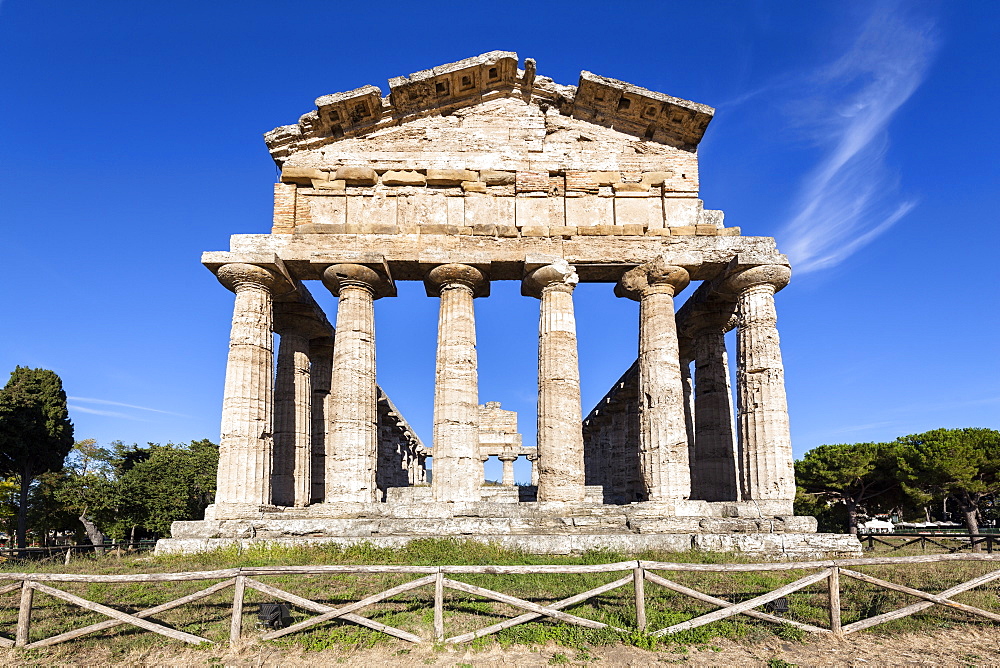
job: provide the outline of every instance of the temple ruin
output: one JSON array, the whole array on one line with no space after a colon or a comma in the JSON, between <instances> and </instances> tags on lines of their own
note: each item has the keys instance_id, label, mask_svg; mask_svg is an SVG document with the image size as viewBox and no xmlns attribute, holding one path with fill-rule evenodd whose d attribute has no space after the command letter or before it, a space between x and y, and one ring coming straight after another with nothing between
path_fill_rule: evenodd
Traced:
<instances>
[{"instance_id":1,"label":"temple ruin","mask_svg":"<svg viewBox=\"0 0 1000 668\"><path fill-rule=\"evenodd\" d=\"M275 186L272 233L233 235L230 250L204 253L202 261L235 296L224 396L217 496L202 522L177 522L158 551L186 551L254 541L398 544L426 536L472 537L540 552L577 552L595 548L739 550L800 556L859 553L854 537L815 533L816 522L791 510L796 489L774 295L790 281L790 266L770 237L745 236L699 200L698 146L715 112L712 108L583 71L576 86L561 85L536 73L535 62L510 52L495 52L389 80L389 95L373 85L322 97L297 122L268 132L264 139L282 174ZM479 404L474 302L488 297L494 281L520 281L523 296L539 302L537 446L523 447L515 415L493 402ZM423 281L428 297L440 300L432 443L426 448L376 382L374 312L380 299L394 299L399 281ZM638 301L637 360L588 415L582 411L573 291L579 282L606 283L609 297ZM337 297L336 324L332 327L306 287L311 282ZM483 461L495 455L505 465L500 485L484 485ZM519 456L532 461L531 485L514 485L512 463ZM725 333L735 328L736 351L727 351Z\"/></svg>"}]
</instances>

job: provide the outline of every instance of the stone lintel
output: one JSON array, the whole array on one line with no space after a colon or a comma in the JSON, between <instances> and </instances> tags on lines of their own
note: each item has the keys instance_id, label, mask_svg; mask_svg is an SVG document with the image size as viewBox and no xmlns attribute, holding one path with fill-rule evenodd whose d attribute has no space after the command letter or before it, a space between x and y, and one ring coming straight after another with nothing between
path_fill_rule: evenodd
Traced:
<instances>
[{"instance_id":1,"label":"stone lintel","mask_svg":"<svg viewBox=\"0 0 1000 668\"><path fill-rule=\"evenodd\" d=\"M394 280L424 280L428 265L454 263L489 266L491 280L521 280L526 269L561 257L576 268L582 282L617 282L625 270L663 256L667 263L684 267L695 281L712 280L724 272L736 256L746 252L755 252L769 258L766 264L782 263L771 237L706 236L672 237L611 237L585 236L568 238L491 238L457 235L333 235L315 234L311 235L233 235L230 252L210 252L202 255L202 263L212 270L228 262L273 263L278 255L295 277L304 280L318 280L325 267L333 263L384 264Z\"/></svg>"}]
</instances>

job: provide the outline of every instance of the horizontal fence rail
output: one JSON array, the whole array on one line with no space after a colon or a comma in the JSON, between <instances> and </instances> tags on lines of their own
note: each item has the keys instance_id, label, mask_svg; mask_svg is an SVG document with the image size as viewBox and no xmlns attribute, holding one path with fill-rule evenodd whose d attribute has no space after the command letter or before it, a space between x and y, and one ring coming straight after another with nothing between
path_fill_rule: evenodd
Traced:
<instances>
[{"instance_id":1,"label":"horizontal fence rail","mask_svg":"<svg viewBox=\"0 0 1000 668\"><path fill-rule=\"evenodd\" d=\"M228 641L234 645L243 639L244 599L248 588L316 614L302 621L264 633L258 637L269 641L339 619L413 643L427 642L462 643L543 617L587 628L630 631L566 612L570 607L619 588L631 585L634 593L636 629L658 637L695 628L740 614L764 621L790 625L814 634L846 635L938 605L1000 623L1000 614L952 600L956 595L1000 579L1000 568L934 594L859 572L856 567L953 562L1000 562L1000 555L972 553L748 564L702 564L637 560L591 565L459 565L433 566L375 565L333 565L246 567L192 572L110 575L32 573L0 573L0 596L20 591L17 624L13 638L0 635L0 647L45 647L126 624L190 644L211 643L209 639L173 628L150 618L233 587ZM623 573L622 578L545 605L510 594L451 579L451 575L487 574L498 575L570 575ZM263 577L295 575L328 576L406 574L420 577L338 607L303 597L259 580ZM110 584L192 582L217 581L200 590L141 611L128 613L60 589L58 583ZM722 599L670 580L664 573L738 573L789 571L794 570L817 571L765 593L737 603ZM428 639L358 614L364 608L421 587L433 587L433 637ZM449 589L505 604L524 611L519 615L470 632L449 637L445 633L445 590ZM841 621L841 577L858 580L883 589L904 593L922 600L901 608L844 625ZM109 618L104 621L34 641L29 638L36 591ZM715 606L719 609L658 630L647 629L646 587L648 583ZM827 589L828 628L781 617L767 610L767 605L789 594L825 580Z\"/></svg>"}]
</instances>

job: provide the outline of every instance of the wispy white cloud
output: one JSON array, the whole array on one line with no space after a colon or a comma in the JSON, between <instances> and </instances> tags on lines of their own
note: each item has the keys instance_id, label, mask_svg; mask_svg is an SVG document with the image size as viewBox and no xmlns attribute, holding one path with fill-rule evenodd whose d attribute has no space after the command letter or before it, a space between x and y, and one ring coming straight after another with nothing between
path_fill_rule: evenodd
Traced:
<instances>
[{"instance_id":1,"label":"wispy white cloud","mask_svg":"<svg viewBox=\"0 0 1000 668\"><path fill-rule=\"evenodd\" d=\"M897 195L895 178L884 162L888 141L886 128L896 112L921 84L937 44L930 23L906 16L905 8L895 3L877 3L849 49L833 63L800 82L803 93L789 110L793 120L805 133L807 138L823 149L822 157L800 186L795 210L778 234L782 249L789 255L798 274L833 267L902 219L917 203Z\"/></svg>"},{"instance_id":2,"label":"wispy white cloud","mask_svg":"<svg viewBox=\"0 0 1000 668\"><path fill-rule=\"evenodd\" d=\"M68 404L68 408L72 411L78 411L84 413L130 420L137 421L148 421L141 418L115 411L111 411L91 408L72 404Z\"/></svg>"},{"instance_id":3,"label":"wispy white cloud","mask_svg":"<svg viewBox=\"0 0 1000 668\"><path fill-rule=\"evenodd\" d=\"M169 411L102 399L82 397L68 396L68 400L80 403L86 403L104 405L126 408L182 417L189 417L181 414ZM99 415L96 410L85 410L82 412L91 412Z\"/></svg>"}]
</instances>

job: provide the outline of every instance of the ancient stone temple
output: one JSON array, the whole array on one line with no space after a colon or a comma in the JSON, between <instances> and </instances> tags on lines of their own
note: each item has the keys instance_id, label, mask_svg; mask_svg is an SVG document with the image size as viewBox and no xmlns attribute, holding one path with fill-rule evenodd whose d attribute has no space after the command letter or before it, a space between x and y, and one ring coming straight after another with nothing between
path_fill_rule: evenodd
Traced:
<instances>
[{"instance_id":1,"label":"ancient stone temple","mask_svg":"<svg viewBox=\"0 0 1000 668\"><path fill-rule=\"evenodd\" d=\"M202 261L235 296L224 396L217 496L204 521L174 523L173 538L159 542L160 551L196 550L249 541L401 544L416 537L455 536L492 540L538 552L572 552L595 548L740 550L801 556L859 551L854 537L815 534L815 520L793 515L794 479L775 297L792 275L773 238L746 236L699 200L698 146L715 112L709 107L585 72L574 87L537 75L534 61L509 52L495 52L389 80L388 95L374 85L320 97L299 122L269 131L264 139L282 174L275 187L272 233L234 235L228 251L204 253ZM479 404L475 307L496 281L519 281L523 296L539 303L537 447L523 447L515 415L495 402ZM421 281L439 307L432 443L425 447L377 384L375 312L381 299L394 299L399 281ZM588 415L582 409L573 292L579 282L606 283L608 297L638 301L637 360ZM305 285L331 292L338 300L335 325L330 324ZM483 462L492 456L504 463L501 484L484 485ZM520 456L532 461L531 485L514 485L513 462ZM735 329L735 350L727 351L726 332Z\"/></svg>"}]
</instances>

